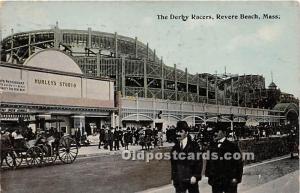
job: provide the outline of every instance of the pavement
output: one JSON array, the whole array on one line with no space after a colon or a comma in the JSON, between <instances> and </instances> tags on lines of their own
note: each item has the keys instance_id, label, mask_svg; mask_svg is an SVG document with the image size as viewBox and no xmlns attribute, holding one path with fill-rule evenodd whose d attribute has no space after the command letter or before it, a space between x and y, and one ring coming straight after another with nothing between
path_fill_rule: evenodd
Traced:
<instances>
[{"instance_id":1,"label":"pavement","mask_svg":"<svg viewBox=\"0 0 300 193\"><path fill-rule=\"evenodd\" d=\"M122 153L125 149L124 147L120 147L120 150L115 151L111 151L108 149L104 149L104 148L102 145L100 150L98 147L98 144L94 143L93 143L89 146L83 146L79 148L78 153L78 158L87 157L91 157L105 155L117 155ZM131 151L139 151L141 150L141 146L139 145L129 145L128 149ZM164 142L163 146L154 148L155 149L168 148L173 146L175 144L171 143Z\"/></svg>"},{"instance_id":2,"label":"pavement","mask_svg":"<svg viewBox=\"0 0 300 193\"><path fill-rule=\"evenodd\" d=\"M277 179L264 184L253 188L248 191L243 192L245 193L264 193L268 192L273 193L298 193L299 191L299 170L296 171L291 173Z\"/></svg>"}]
</instances>

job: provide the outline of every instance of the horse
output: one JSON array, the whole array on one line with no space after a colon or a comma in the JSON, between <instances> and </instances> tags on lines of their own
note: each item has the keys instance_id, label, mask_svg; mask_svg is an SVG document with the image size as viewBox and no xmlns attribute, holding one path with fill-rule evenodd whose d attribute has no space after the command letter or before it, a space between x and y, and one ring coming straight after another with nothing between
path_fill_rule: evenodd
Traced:
<instances>
[{"instance_id":1,"label":"horse","mask_svg":"<svg viewBox=\"0 0 300 193\"><path fill-rule=\"evenodd\" d=\"M6 159L8 155L10 155L13 161L13 166L16 167L16 165L17 165L15 160L16 158L14 152L14 148L12 140L9 132L5 132L4 134L1 134L0 140L0 144L1 160L1 167L5 158Z\"/></svg>"}]
</instances>

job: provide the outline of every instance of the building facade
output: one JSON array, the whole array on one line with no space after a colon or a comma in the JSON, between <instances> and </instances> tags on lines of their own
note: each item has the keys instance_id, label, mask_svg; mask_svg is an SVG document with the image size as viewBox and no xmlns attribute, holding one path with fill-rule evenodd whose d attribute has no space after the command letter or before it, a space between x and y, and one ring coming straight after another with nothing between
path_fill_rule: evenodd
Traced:
<instances>
[{"instance_id":1,"label":"building facade","mask_svg":"<svg viewBox=\"0 0 300 193\"><path fill-rule=\"evenodd\" d=\"M34 123L30 125L35 131L38 127L42 129L54 127L67 133L72 133L74 128L80 128L82 132L86 132L90 134L94 132L94 127L98 127L104 124L114 124L114 112L116 111L114 99L114 81L110 79L87 77L82 73L80 68L74 60L64 52L53 49L47 49L31 55L22 65L1 62L0 67L1 106L1 120L2 124L22 118L29 122Z\"/></svg>"}]
</instances>

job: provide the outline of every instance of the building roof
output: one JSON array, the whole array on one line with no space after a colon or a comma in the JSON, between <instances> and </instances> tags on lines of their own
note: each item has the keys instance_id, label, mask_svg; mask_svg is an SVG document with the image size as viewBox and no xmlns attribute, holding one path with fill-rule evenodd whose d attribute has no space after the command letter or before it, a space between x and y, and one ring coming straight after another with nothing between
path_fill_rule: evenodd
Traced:
<instances>
[{"instance_id":1,"label":"building roof","mask_svg":"<svg viewBox=\"0 0 300 193\"><path fill-rule=\"evenodd\" d=\"M282 111L286 112L288 109L293 109L298 112L299 112L299 107L297 107L297 105L293 103L278 103L280 104L276 104L274 108L273 109L273 110Z\"/></svg>"},{"instance_id":2,"label":"building roof","mask_svg":"<svg viewBox=\"0 0 300 193\"><path fill-rule=\"evenodd\" d=\"M269 88L276 88L278 86L272 81L269 86Z\"/></svg>"},{"instance_id":3,"label":"building roof","mask_svg":"<svg viewBox=\"0 0 300 193\"><path fill-rule=\"evenodd\" d=\"M29 66L42 68L44 69L55 70L63 72L74 73L83 75L83 73L81 69L77 63L72 59L72 57L63 52L59 50L53 49L46 49L35 53L28 58L27 59L24 64L24 66Z\"/></svg>"}]
</instances>

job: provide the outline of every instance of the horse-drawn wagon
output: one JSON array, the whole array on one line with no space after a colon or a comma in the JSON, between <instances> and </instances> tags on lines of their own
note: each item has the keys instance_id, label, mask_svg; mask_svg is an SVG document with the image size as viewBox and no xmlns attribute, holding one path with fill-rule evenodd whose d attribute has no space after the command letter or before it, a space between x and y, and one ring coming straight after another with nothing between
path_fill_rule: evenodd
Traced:
<instances>
[{"instance_id":1,"label":"horse-drawn wagon","mask_svg":"<svg viewBox=\"0 0 300 193\"><path fill-rule=\"evenodd\" d=\"M0 149L1 153L1 168L5 161L7 167L16 168L22 166L40 166L48 164L52 164L56 162L57 158L62 162L67 164L75 162L78 152L78 147L75 140L68 135L64 135L60 132L53 128L48 130L38 131L34 139L29 139L22 136L20 131L23 128L18 128L16 136L12 137L10 133L7 131L2 132L0 141L1 143Z\"/></svg>"}]
</instances>

